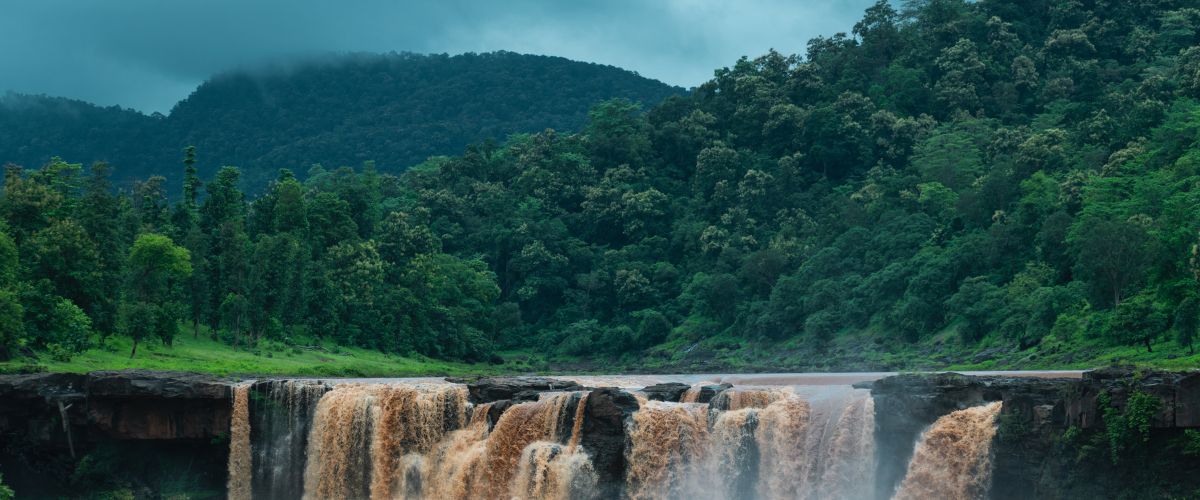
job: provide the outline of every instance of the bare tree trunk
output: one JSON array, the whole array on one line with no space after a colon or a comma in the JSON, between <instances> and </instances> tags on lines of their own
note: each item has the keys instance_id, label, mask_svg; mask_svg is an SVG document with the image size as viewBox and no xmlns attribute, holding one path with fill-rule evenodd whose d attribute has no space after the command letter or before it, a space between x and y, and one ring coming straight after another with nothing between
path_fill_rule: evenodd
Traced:
<instances>
[{"instance_id":1,"label":"bare tree trunk","mask_svg":"<svg viewBox=\"0 0 1200 500\"><path fill-rule=\"evenodd\" d=\"M1143 339L1145 347L1147 348L1147 352L1152 352L1151 340L1148 336Z\"/></svg>"},{"instance_id":2,"label":"bare tree trunk","mask_svg":"<svg viewBox=\"0 0 1200 500\"><path fill-rule=\"evenodd\" d=\"M130 359L133 359L136 353L137 347L137 339L135 338L133 342L133 344L131 352Z\"/></svg>"}]
</instances>

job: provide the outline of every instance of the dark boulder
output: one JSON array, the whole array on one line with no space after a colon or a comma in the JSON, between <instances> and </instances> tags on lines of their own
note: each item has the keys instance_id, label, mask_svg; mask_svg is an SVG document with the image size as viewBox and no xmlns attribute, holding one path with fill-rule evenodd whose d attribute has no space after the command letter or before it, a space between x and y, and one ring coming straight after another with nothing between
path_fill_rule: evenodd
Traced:
<instances>
[{"instance_id":1,"label":"dark boulder","mask_svg":"<svg viewBox=\"0 0 1200 500\"><path fill-rule=\"evenodd\" d=\"M627 469L626 454L628 443L626 422L639 407L637 400L632 394L615 388L599 388L591 391L586 401L580 443L590 456L597 474L600 498L619 498L622 487L625 483L625 473Z\"/></svg>"},{"instance_id":2,"label":"dark boulder","mask_svg":"<svg viewBox=\"0 0 1200 500\"><path fill-rule=\"evenodd\" d=\"M641 391L650 400L673 402L679 402L684 393L691 387L687 384L673 382L668 383L662 383L644 387Z\"/></svg>"},{"instance_id":3,"label":"dark boulder","mask_svg":"<svg viewBox=\"0 0 1200 500\"><path fill-rule=\"evenodd\" d=\"M711 403L717 395L733 387L729 382L716 385L706 385L700 387L697 398L694 402L701 403Z\"/></svg>"},{"instance_id":4,"label":"dark boulder","mask_svg":"<svg viewBox=\"0 0 1200 500\"><path fill-rule=\"evenodd\" d=\"M477 404L494 402L503 400L530 401L536 400L540 393L554 391L573 391L584 390L584 387L572 381L556 379L547 377L525 376L515 377L487 377L475 379L447 378L449 382L465 384L468 388L470 402Z\"/></svg>"}]
</instances>

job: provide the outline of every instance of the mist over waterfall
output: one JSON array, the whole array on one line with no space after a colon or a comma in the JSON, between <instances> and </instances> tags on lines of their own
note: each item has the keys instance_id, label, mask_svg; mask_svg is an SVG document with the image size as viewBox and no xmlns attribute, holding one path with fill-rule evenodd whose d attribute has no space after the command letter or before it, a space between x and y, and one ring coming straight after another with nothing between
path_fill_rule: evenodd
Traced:
<instances>
[{"instance_id":1,"label":"mist over waterfall","mask_svg":"<svg viewBox=\"0 0 1200 500\"><path fill-rule=\"evenodd\" d=\"M679 389L671 402L635 388L588 389L574 383L522 392L514 390L494 402L465 384L419 381L390 380L357 382L269 381L234 388L229 467L229 498L471 499L476 498L551 499L832 499L867 500L876 498L875 406L869 391L848 386L751 386ZM977 498L986 490L990 475L989 448L1000 406L996 403L943 416L921 437L895 498Z\"/></svg>"}]
</instances>

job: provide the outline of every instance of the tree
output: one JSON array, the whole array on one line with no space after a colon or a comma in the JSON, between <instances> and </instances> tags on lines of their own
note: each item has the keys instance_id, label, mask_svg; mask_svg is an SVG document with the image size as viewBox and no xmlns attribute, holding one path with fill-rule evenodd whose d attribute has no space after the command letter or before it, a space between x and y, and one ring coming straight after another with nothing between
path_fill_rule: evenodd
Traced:
<instances>
[{"instance_id":1,"label":"tree","mask_svg":"<svg viewBox=\"0 0 1200 500\"><path fill-rule=\"evenodd\" d=\"M196 150L195 146L187 146L184 151L186 156L183 161L185 168L183 186L183 206L189 211L193 211L197 209L197 197L200 186L203 184L199 177L195 166L196 160Z\"/></svg>"},{"instance_id":2,"label":"tree","mask_svg":"<svg viewBox=\"0 0 1200 500\"><path fill-rule=\"evenodd\" d=\"M958 291L946 301L946 306L951 312L965 320L961 331L966 341L976 341L997 327L1004 314L1004 293L1000 288L989 282L987 278L982 276L969 278L962 283Z\"/></svg>"},{"instance_id":3,"label":"tree","mask_svg":"<svg viewBox=\"0 0 1200 500\"><path fill-rule=\"evenodd\" d=\"M107 291L120 289L126 249L118 227L119 205L117 197L112 194L113 187L110 181L111 168L103 162L93 164L76 212L79 223L95 245L97 259L96 278L99 289ZM111 334L115 326L118 302L116 294L101 293L91 298L87 311L98 331L103 335Z\"/></svg>"},{"instance_id":4,"label":"tree","mask_svg":"<svg viewBox=\"0 0 1200 500\"><path fill-rule=\"evenodd\" d=\"M121 312L121 323L125 334L134 339L130 357L135 357L138 342L150 337L159 337L165 344L170 345L178 327L177 322L180 318L176 286L192 273L191 257L188 250L174 244L167 236L149 233L138 236L130 250L126 284L126 303Z\"/></svg>"},{"instance_id":5,"label":"tree","mask_svg":"<svg viewBox=\"0 0 1200 500\"><path fill-rule=\"evenodd\" d=\"M170 216L169 209L169 204L166 192L166 178L162 176L152 176L146 180L135 182L132 195L134 210L138 214L143 230L152 232L164 230Z\"/></svg>"},{"instance_id":6,"label":"tree","mask_svg":"<svg viewBox=\"0 0 1200 500\"><path fill-rule=\"evenodd\" d=\"M1128 289L1143 277L1146 261L1144 248L1147 242L1147 234L1141 226L1128 221L1106 219L1085 221L1077 224L1069 239L1076 254L1075 272L1090 283L1103 296L1107 296L1110 306L1119 307Z\"/></svg>"},{"instance_id":7,"label":"tree","mask_svg":"<svg viewBox=\"0 0 1200 500\"><path fill-rule=\"evenodd\" d=\"M589 124L585 133L592 156L600 169L607 169L621 164L638 165L649 152L650 145L645 120L640 112L641 106L627 99L614 99L598 104L589 111Z\"/></svg>"},{"instance_id":8,"label":"tree","mask_svg":"<svg viewBox=\"0 0 1200 500\"><path fill-rule=\"evenodd\" d=\"M13 490L3 483L3 477L4 476L0 475L0 500L12 500L15 498L15 494Z\"/></svg>"},{"instance_id":9,"label":"tree","mask_svg":"<svg viewBox=\"0 0 1200 500\"><path fill-rule=\"evenodd\" d=\"M0 289L11 287L17 283L18 274L20 270L18 252L15 242L0 228Z\"/></svg>"},{"instance_id":10,"label":"tree","mask_svg":"<svg viewBox=\"0 0 1200 500\"><path fill-rule=\"evenodd\" d=\"M1200 331L1200 302L1195 295L1189 295L1176 306L1174 318L1174 326L1179 344L1188 348L1189 353L1194 353L1194 343L1199 329Z\"/></svg>"},{"instance_id":11,"label":"tree","mask_svg":"<svg viewBox=\"0 0 1200 500\"><path fill-rule=\"evenodd\" d=\"M203 309L209 313L209 323L215 336L220 320L219 312L221 304L230 293L242 295L246 293L248 273L249 239L245 229L245 196L238 188L240 172L236 167L223 167L218 173L214 181L207 185L208 196L200 210L200 228L206 236L207 246L203 261L207 272L204 281L204 288L207 293L207 301Z\"/></svg>"},{"instance_id":12,"label":"tree","mask_svg":"<svg viewBox=\"0 0 1200 500\"><path fill-rule=\"evenodd\" d=\"M46 280L51 286L51 293L68 299L92 315L102 317L108 311L107 306L113 290L105 288L104 269L96 243L90 237L85 229L74 219L57 220L32 235L25 244L30 281Z\"/></svg>"},{"instance_id":13,"label":"tree","mask_svg":"<svg viewBox=\"0 0 1200 500\"><path fill-rule=\"evenodd\" d=\"M19 245L32 234L49 224L51 215L60 211L63 204L62 194L33 178L24 176L24 170L20 167L10 164L5 167L5 180L3 188L3 195L0 199L0 213L8 224L11 235Z\"/></svg>"},{"instance_id":14,"label":"tree","mask_svg":"<svg viewBox=\"0 0 1200 500\"><path fill-rule=\"evenodd\" d=\"M1139 294L1118 305L1115 309L1107 330L1107 336L1114 342L1120 344L1143 344L1149 353L1153 351L1151 343L1167 327L1167 316L1158 306L1149 294Z\"/></svg>"},{"instance_id":15,"label":"tree","mask_svg":"<svg viewBox=\"0 0 1200 500\"><path fill-rule=\"evenodd\" d=\"M25 333L24 314L24 309L21 304L19 296L11 290L0 288L0 362L11 358L19 340L23 338Z\"/></svg>"}]
</instances>

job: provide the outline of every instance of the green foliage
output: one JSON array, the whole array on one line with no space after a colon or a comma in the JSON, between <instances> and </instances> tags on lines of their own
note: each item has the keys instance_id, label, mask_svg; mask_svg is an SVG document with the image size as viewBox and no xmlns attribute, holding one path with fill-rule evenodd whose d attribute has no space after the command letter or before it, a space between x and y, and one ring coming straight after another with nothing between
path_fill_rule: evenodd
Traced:
<instances>
[{"instance_id":1,"label":"green foliage","mask_svg":"<svg viewBox=\"0 0 1200 500\"><path fill-rule=\"evenodd\" d=\"M19 269L18 254L17 248L11 237L10 237L2 230L0 230L0 288L7 288L13 286L17 281Z\"/></svg>"},{"instance_id":2,"label":"green foliage","mask_svg":"<svg viewBox=\"0 0 1200 500\"><path fill-rule=\"evenodd\" d=\"M2 475L0 475L0 500L13 500L15 497L15 493L11 488L4 484Z\"/></svg>"},{"instance_id":3,"label":"green foliage","mask_svg":"<svg viewBox=\"0 0 1200 500\"><path fill-rule=\"evenodd\" d=\"M1194 295L1190 295L1179 303L1175 310L1173 325L1176 331L1176 337L1179 344L1188 348L1189 352L1194 352L1194 344L1199 330L1200 332L1200 300Z\"/></svg>"},{"instance_id":4,"label":"green foliage","mask_svg":"<svg viewBox=\"0 0 1200 500\"><path fill-rule=\"evenodd\" d=\"M1200 456L1200 430L1190 429L1186 429L1182 437L1182 452L1184 455L1195 456Z\"/></svg>"},{"instance_id":5,"label":"green foliage","mask_svg":"<svg viewBox=\"0 0 1200 500\"><path fill-rule=\"evenodd\" d=\"M19 295L11 290L0 289L0 360L6 360L12 357L13 351L25 334L24 309L21 304Z\"/></svg>"},{"instance_id":6,"label":"green foliage","mask_svg":"<svg viewBox=\"0 0 1200 500\"><path fill-rule=\"evenodd\" d=\"M1157 397L1143 392L1135 392L1130 394L1123 410L1114 406L1108 393L1102 393L1098 400L1101 409L1110 451L1110 459L1114 465L1126 460L1142 456L1149 441L1151 423L1161 409L1161 402Z\"/></svg>"},{"instance_id":7,"label":"green foliage","mask_svg":"<svg viewBox=\"0 0 1200 500\"><path fill-rule=\"evenodd\" d=\"M1150 296L1144 294L1128 299L1117 307L1107 328L1106 336L1115 343L1126 344L1144 344L1148 351L1152 349L1151 342L1165 330L1168 319L1166 314L1162 311Z\"/></svg>"},{"instance_id":8,"label":"green foliage","mask_svg":"<svg viewBox=\"0 0 1200 500\"><path fill-rule=\"evenodd\" d=\"M7 347L65 345L54 320L64 299L86 313L101 338L120 331L122 342L176 339L180 323L242 348L303 338L406 355L486 362L501 348L647 367L839 368L1048 367L1134 361L1190 367L1197 325L1200 231L1200 109L1194 17L1172 4L1031 2L908 2L901 14L884 1L874 5L849 34L811 40L804 55L767 54L719 69L692 93L657 102L655 89L616 85L598 106L591 84L621 80L589 65L598 81L539 94L561 81L553 71L526 79L519 70L554 67L562 61L506 55L360 57L326 67L299 67L292 76L232 74L208 83L154 127L190 131L178 184L130 162L131 174L147 179L114 195L101 164L84 179L81 166L56 159L35 170L7 169L0 211L11 245L0 237L0 288L20 297L0 313L24 317L23 327L3 332ZM471 130L493 137L523 129L503 144L488 141L460 149ZM297 89L358 87L326 99ZM171 135L168 159L173 163L184 137ZM301 164L297 158L327 158L331 168ZM460 103L452 117L442 115L443 101ZM504 82L524 85L521 96L505 91ZM1179 344L1153 343L1172 330ZM377 168L370 155L398 163ZM182 183L182 200L165 195ZM272 108L254 97L270 91ZM36 119L18 130L48 126Z\"/></svg>"}]
</instances>

